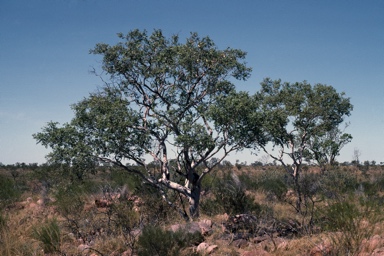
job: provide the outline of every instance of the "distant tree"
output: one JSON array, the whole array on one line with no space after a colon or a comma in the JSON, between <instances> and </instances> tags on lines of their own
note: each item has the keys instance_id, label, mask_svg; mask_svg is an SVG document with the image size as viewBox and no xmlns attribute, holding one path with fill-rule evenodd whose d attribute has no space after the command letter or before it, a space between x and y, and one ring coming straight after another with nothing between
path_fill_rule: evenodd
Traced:
<instances>
[{"instance_id":1,"label":"distant tree","mask_svg":"<svg viewBox=\"0 0 384 256\"><path fill-rule=\"evenodd\" d=\"M249 144L249 137L245 136L248 131L235 121L241 114L236 104L242 105L243 94L235 93L233 79L248 79L251 70L243 61L246 54L240 50L228 48L220 51L209 37L200 38L195 32L182 45L177 35L167 39L160 30L156 30L149 36L146 31L133 30L126 35L118 34L121 42L112 46L104 43L98 44L90 53L103 55L103 70L110 77L99 90L73 106L75 116L72 121L61 126L57 123L51 121L41 132L34 135L35 139L44 146L52 148L52 152L47 156L52 162L68 164L74 168L82 170L93 169L96 162L110 163L138 176L159 190L167 200L167 190L175 191L189 200L189 213L184 211L185 215L194 218L198 217L201 186L202 179L211 172L214 167L221 163L230 152L240 150ZM233 108L217 108L227 98L231 98ZM170 153L174 151L176 164L170 168ZM142 169L126 164L130 161ZM185 182L177 183L183 177ZM255 140L256 132L251 139ZM146 159L151 159L148 164Z\"/></svg>"},{"instance_id":2,"label":"distant tree","mask_svg":"<svg viewBox=\"0 0 384 256\"><path fill-rule=\"evenodd\" d=\"M354 148L352 159L352 163L353 165L358 166L360 164L360 160L361 152L358 148Z\"/></svg>"},{"instance_id":3,"label":"distant tree","mask_svg":"<svg viewBox=\"0 0 384 256\"><path fill-rule=\"evenodd\" d=\"M250 164L252 165L250 166L254 167L263 166L264 164L260 161L256 161Z\"/></svg>"},{"instance_id":4,"label":"distant tree","mask_svg":"<svg viewBox=\"0 0 384 256\"><path fill-rule=\"evenodd\" d=\"M298 199L296 205L297 211L301 211L301 206L303 198L299 179L303 164L306 160L323 161L328 157L327 161L334 161L334 157L337 156L341 147L351 139L350 135L345 135L340 132L339 127L343 122L345 117L349 116L353 107L350 102L349 98L345 97L344 93L339 93L331 86L319 84L312 86L306 82L284 83L279 80L272 80L268 78L261 83L262 88L256 97L265 116L263 129L268 141L272 143L273 149L271 150L258 142L258 146L273 159L281 164L289 174L293 178ZM339 141L335 141L336 145L330 142L332 137L337 137Z\"/></svg>"},{"instance_id":5,"label":"distant tree","mask_svg":"<svg viewBox=\"0 0 384 256\"><path fill-rule=\"evenodd\" d=\"M337 125L329 131L324 132L324 135L310 138L309 142L310 146L308 147L305 155L308 161L314 160L318 163L324 173L327 165L331 166L336 165L336 158L340 153L341 149L352 140L352 136L349 134L344 132L348 125L346 125L342 131Z\"/></svg>"}]
</instances>

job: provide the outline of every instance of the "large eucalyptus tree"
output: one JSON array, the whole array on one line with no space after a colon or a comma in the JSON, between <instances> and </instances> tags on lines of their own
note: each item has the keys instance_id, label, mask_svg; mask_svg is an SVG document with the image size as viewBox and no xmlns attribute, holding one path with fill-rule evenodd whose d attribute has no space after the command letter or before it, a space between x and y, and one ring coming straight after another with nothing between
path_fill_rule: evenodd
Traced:
<instances>
[{"instance_id":1,"label":"large eucalyptus tree","mask_svg":"<svg viewBox=\"0 0 384 256\"><path fill-rule=\"evenodd\" d=\"M115 45L100 43L90 52L103 56L102 68L109 79L103 79L104 84L99 90L83 100L72 106L75 115L72 121L61 126L57 123L51 122L33 137L41 144L53 150L48 156L49 161L69 164L73 168L83 170L91 168L97 162L108 162L140 177L146 182L158 188L166 200L167 190L174 190L189 201L189 214L184 210L185 216L192 218L198 217L201 183L204 177L231 152L236 151L248 146L250 140L257 141L257 132L250 139L246 126L237 125L234 121L241 113L235 108L218 109L219 102L230 95L234 102L245 94L235 93L234 79L245 80L250 76L251 69L246 66L244 60L246 54L240 50L228 48L220 51L209 37L200 38L195 32L191 34L184 43L180 43L177 35L167 39L159 29L148 35L146 31L133 30L126 35L118 34L120 42ZM168 165L171 157L177 160L177 167L173 169ZM152 169L148 162L157 162L158 169ZM142 168L138 168L126 164L131 161Z\"/></svg>"}]
</instances>

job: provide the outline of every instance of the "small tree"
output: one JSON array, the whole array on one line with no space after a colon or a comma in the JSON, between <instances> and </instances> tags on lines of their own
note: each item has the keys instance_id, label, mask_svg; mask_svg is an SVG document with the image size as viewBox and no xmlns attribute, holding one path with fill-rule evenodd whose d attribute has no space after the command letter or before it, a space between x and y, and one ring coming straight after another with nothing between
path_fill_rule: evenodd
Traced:
<instances>
[{"instance_id":1,"label":"small tree","mask_svg":"<svg viewBox=\"0 0 384 256\"><path fill-rule=\"evenodd\" d=\"M352 137L349 133L344 133L345 129L342 130L337 126L329 131L325 132L323 136L319 136L311 138L309 143L310 145L307 150L306 155L308 161L314 160L318 163L323 173L326 169L326 165L333 166L336 164L336 157L340 154L340 150L347 144L352 141ZM347 128L348 124L344 127Z\"/></svg>"},{"instance_id":2,"label":"small tree","mask_svg":"<svg viewBox=\"0 0 384 256\"><path fill-rule=\"evenodd\" d=\"M327 161L334 161L334 157L337 156L341 147L351 139L351 135L341 133L338 126L343 122L345 117L349 116L353 107L343 93L337 93L335 89L331 86L319 84L312 86L306 82L298 83L282 83L281 80L272 80L268 78L261 83L262 89L256 96L265 115L264 126L264 131L268 141L272 143L274 149L270 150L262 144L258 144L270 157L280 163L291 176L293 178L298 199L296 205L296 210L300 213L303 200L302 190L299 181L302 165L307 160L314 160L322 163L327 155L328 157ZM330 142L331 138L338 137L340 141L333 141L336 145ZM278 148L278 154L273 150Z\"/></svg>"},{"instance_id":3,"label":"small tree","mask_svg":"<svg viewBox=\"0 0 384 256\"><path fill-rule=\"evenodd\" d=\"M354 148L352 159L352 164L356 166L359 166L360 162L361 151L357 148Z\"/></svg>"},{"instance_id":4,"label":"small tree","mask_svg":"<svg viewBox=\"0 0 384 256\"><path fill-rule=\"evenodd\" d=\"M249 77L251 69L242 62L246 55L243 51L229 48L220 51L209 37L201 38L193 32L183 45L176 35L167 40L160 30L156 30L149 36L146 31L133 30L126 35L117 35L123 41L113 46L98 43L91 53L103 55L103 69L110 77L101 89L73 106L75 116L72 121L61 126L51 121L41 132L34 135L35 139L44 146L53 148L48 157L51 161L69 164L74 168L82 170L92 169L97 162L111 163L142 178L146 182L158 188L166 200L169 189L178 193L189 201L189 217L199 217L199 204L202 179L231 152L242 149L248 142L243 128L234 126L234 122L228 122L228 118L240 115L236 109L226 109L225 116L223 111L214 107L217 102L230 95L235 99L240 97L234 91L234 85L230 82L232 78L243 80ZM170 154L173 150L177 164L173 169L170 165ZM186 183L177 183L182 177ZM132 161L136 166L125 164Z\"/></svg>"}]
</instances>

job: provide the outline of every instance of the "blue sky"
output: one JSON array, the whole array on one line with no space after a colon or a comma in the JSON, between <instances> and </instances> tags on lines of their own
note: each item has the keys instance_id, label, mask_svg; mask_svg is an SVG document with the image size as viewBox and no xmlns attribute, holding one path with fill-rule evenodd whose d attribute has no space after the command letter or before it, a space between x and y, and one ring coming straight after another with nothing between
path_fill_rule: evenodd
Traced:
<instances>
[{"instance_id":1,"label":"blue sky","mask_svg":"<svg viewBox=\"0 0 384 256\"><path fill-rule=\"evenodd\" d=\"M361 160L384 161L384 44L384 1L378 0L363 1L345 0L279 0L219 1L209 0L179 1L173 0L134 0L0 0L0 162L5 164L45 162L45 156L49 151L34 141L32 134L38 132L49 121L67 122L73 117L70 105L82 99L103 83L89 72L92 68L100 69L100 57L88 54L96 43L103 42L113 44L117 42L116 32L125 33L136 28L149 30L162 29L166 35L179 34L181 38L187 37L190 32L197 32L202 36L210 36L220 48L232 47L246 51L248 65L254 69L249 81L237 83L238 89L253 92L259 90L259 84L265 76L290 82L306 80L311 83L321 83L334 86L339 92L344 91L354 106L347 131L353 135L353 141L342 150L339 161L351 161L355 147L361 152ZM238 154L231 158L251 163L260 157Z\"/></svg>"}]
</instances>

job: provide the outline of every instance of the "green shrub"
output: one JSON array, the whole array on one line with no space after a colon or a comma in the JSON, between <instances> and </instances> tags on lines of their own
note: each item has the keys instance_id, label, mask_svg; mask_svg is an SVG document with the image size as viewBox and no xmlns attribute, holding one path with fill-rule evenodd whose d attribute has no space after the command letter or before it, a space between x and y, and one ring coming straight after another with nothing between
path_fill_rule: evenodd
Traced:
<instances>
[{"instance_id":1,"label":"green shrub","mask_svg":"<svg viewBox=\"0 0 384 256\"><path fill-rule=\"evenodd\" d=\"M264 171L258 177L255 185L259 191L260 190L266 193L269 199L277 199L283 201L286 194L289 188L292 187L293 182L290 176L287 175L284 171L277 169L272 170Z\"/></svg>"},{"instance_id":2,"label":"green shrub","mask_svg":"<svg viewBox=\"0 0 384 256\"><path fill-rule=\"evenodd\" d=\"M36 240L40 241L43 245L44 252L47 253L51 253L60 252L60 246L61 242L60 229L56 219L51 220L39 227L34 227L33 230L33 236Z\"/></svg>"},{"instance_id":3,"label":"green shrub","mask_svg":"<svg viewBox=\"0 0 384 256\"><path fill-rule=\"evenodd\" d=\"M0 175L0 210L1 210L8 205L16 201L20 198L21 192L19 191L15 185L14 181L10 178L6 176L2 175Z\"/></svg>"},{"instance_id":4,"label":"green shrub","mask_svg":"<svg viewBox=\"0 0 384 256\"><path fill-rule=\"evenodd\" d=\"M193 234L189 233L184 230L180 230L175 232L164 230L161 227L148 225L144 228L141 235L138 240L138 256L176 256L180 255L182 250L186 248L197 244L204 240L202 236L199 232ZM188 255L193 255L193 253L189 251Z\"/></svg>"},{"instance_id":5,"label":"green shrub","mask_svg":"<svg viewBox=\"0 0 384 256\"><path fill-rule=\"evenodd\" d=\"M213 197L203 199L200 206L203 212L209 215L222 214L220 213L234 214L249 213L258 214L261 210L260 205L254 202L254 200L251 196L246 194L241 182L234 174L226 174L221 178L217 180L215 186L212 187L212 191Z\"/></svg>"},{"instance_id":6,"label":"green shrub","mask_svg":"<svg viewBox=\"0 0 384 256\"><path fill-rule=\"evenodd\" d=\"M111 185L114 187L120 188L124 186L128 186L127 187L130 191L134 191L140 187L142 182L142 180L136 176L129 173L126 171L115 168L110 171L109 177L111 181Z\"/></svg>"},{"instance_id":7,"label":"green shrub","mask_svg":"<svg viewBox=\"0 0 384 256\"><path fill-rule=\"evenodd\" d=\"M180 219L181 217L177 209L166 202L158 190L149 185L144 185L137 189L136 194L140 199L141 202L140 211L145 224L156 225L164 224L168 224L175 221ZM173 202L174 206L182 207L180 202L180 198L176 192L172 191L168 191L166 195L168 201Z\"/></svg>"},{"instance_id":8,"label":"green shrub","mask_svg":"<svg viewBox=\"0 0 384 256\"><path fill-rule=\"evenodd\" d=\"M56 199L55 203L54 203L58 210L62 215L67 217L71 215L79 215L83 209L85 202L85 197L84 188L79 184L74 183L64 187L59 187L54 195Z\"/></svg>"},{"instance_id":9,"label":"green shrub","mask_svg":"<svg viewBox=\"0 0 384 256\"><path fill-rule=\"evenodd\" d=\"M362 241L372 236L375 224L382 220L380 212L381 210L379 205L375 201L367 200L360 198L360 200L355 200L352 198L349 199L338 201L325 208L321 211L323 223L319 223L323 229L327 231L338 232L331 236L332 240L335 244L335 248L338 248L338 255L354 255L359 252Z\"/></svg>"},{"instance_id":10,"label":"green shrub","mask_svg":"<svg viewBox=\"0 0 384 256\"><path fill-rule=\"evenodd\" d=\"M328 198L334 199L339 197L345 194L349 194L354 193L359 186L359 182L357 176L348 170L344 170L338 168L331 171L327 172L323 175L319 176L323 189L324 195Z\"/></svg>"}]
</instances>

